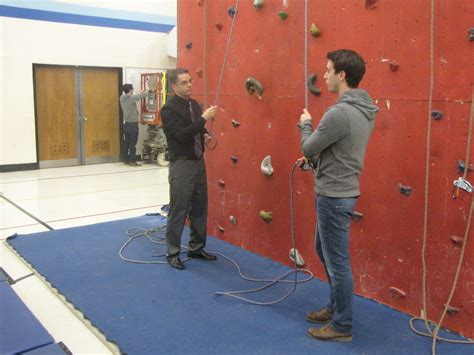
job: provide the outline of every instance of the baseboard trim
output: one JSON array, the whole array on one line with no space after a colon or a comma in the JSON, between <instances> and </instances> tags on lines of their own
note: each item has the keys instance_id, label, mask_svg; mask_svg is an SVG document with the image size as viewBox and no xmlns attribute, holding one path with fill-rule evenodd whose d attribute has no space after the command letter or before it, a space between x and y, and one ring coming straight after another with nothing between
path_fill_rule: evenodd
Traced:
<instances>
[{"instance_id":1,"label":"baseboard trim","mask_svg":"<svg viewBox=\"0 0 474 355\"><path fill-rule=\"evenodd\" d=\"M0 172L11 172L18 171L35 170L39 169L39 164L37 163L27 163L25 164L16 164L4 165L0 165Z\"/></svg>"}]
</instances>

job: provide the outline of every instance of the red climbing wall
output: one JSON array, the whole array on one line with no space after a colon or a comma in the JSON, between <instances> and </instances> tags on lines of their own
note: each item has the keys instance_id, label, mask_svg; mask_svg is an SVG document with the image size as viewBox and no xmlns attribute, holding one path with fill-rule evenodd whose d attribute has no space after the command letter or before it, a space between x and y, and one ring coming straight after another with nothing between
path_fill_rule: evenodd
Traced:
<instances>
[{"instance_id":1,"label":"red climbing wall","mask_svg":"<svg viewBox=\"0 0 474 355\"><path fill-rule=\"evenodd\" d=\"M209 233L241 247L288 264L288 252L291 246L289 177L292 164L300 156L299 135L296 126L303 107L306 81L304 74L304 36L308 35L308 73L317 73L322 93L319 97L309 94L309 109L317 124L326 107L337 99L327 91L323 78L327 51L343 48L355 49L367 61L367 73L360 86L366 88L381 108L368 149L361 184L362 195L355 209L364 215L361 221L352 224L351 245L353 271L357 293L413 315L419 315L422 307L422 252L430 74L430 0L398 0L370 1L377 6L366 9L366 0L309 0L308 22L318 25L322 35L314 39L304 27L305 2L301 0L264 0L264 6L257 11L250 0L240 0L221 89L217 101L221 108L212 127L213 134L218 138L217 149L206 152L210 200ZM474 3L470 0L435 0L434 78L433 109L442 111L443 119L431 121L427 242L428 318L438 321L451 289L461 247L452 242L450 236L464 237L471 196L463 191L457 200L451 199L453 181L458 177L457 160L465 160L474 76L474 42L469 41L468 29L474 26ZM228 8L235 5L234 0L205 0L179 0L178 5L178 64L191 70L194 80L194 98L208 105L214 103L232 19L227 13ZM315 216L312 173L295 171L295 202L297 247L315 276L324 279L324 273L313 249ZM460 309L457 313L449 314L442 325L474 338L474 234L471 227L459 281L451 306ZM245 83L246 77L256 77L264 87L263 98L247 94ZM267 155L271 155L275 173L270 178L260 173L260 162ZM273 212L273 221L267 225L258 215L261 209ZM407 196L399 192L399 183L412 187L412 194ZM284 9L290 15L283 22L276 13ZM404 291L405 296L390 291L391 286ZM389 70L391 60L399 65L396 71ZM236 128L230 123L234 119L242 124ZM474 175L471 171L466 178L474 183ZM236 225L230 223L229 216L236 217ZM231 162L230 156L238 157L238 163ZM218 185L221 178L226 186Z\"/></svg>"}]
</instances>

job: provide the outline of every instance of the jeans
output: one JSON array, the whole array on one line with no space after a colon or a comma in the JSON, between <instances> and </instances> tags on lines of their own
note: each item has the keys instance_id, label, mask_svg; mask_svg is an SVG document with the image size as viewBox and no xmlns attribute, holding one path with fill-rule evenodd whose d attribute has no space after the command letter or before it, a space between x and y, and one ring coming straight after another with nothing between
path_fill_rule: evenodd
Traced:
<instances>
[{"instance_id":1,"label":"jeans","mask_svg":"<svg viewBox=\"0 0 474 355\"><path fill-rule=\"evenodd\" d=\"M123 124L123 135L124 139L123 146L123 151L122 155L124 163L131 163L136 162L136 147L138 139L139 131L138 126L138 122L128 122Z\"/></svg>"},{"instance_id":2,"label":"jeans","mask_svg":"<svg viewBox=\"0 0 474 355\"><path fill-rule=\"evenodd\" d=\"M317 195L316 203L317 215L316 250L318 255L324 266L330 288L330 300L326 308L332 313L332 318L331 325L339 332L352 334L353 282L349 251L349 235L351 218L357 198L333 198Z\"/></svg>"}]
</instances>

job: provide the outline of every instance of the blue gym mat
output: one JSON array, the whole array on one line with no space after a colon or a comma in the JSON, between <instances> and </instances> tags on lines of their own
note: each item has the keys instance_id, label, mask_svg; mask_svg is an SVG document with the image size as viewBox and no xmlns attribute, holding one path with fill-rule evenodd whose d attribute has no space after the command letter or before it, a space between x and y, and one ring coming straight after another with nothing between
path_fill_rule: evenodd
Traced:
<instances>
[{"instance_id":1,"label":"blue gym mat","mask_svg":"<svg viewBox=\"0 0 474 355\"><path fill-rule=\"evenodd\" d=\"M136 218L8 238L8 243L89 319L109 340L115 342L125 354L169 353L206 354L389 354L427 354L431 352L431 339L415 335L408 327L409 316L367 299L355 296L354 313L354 340L349 343L325 342L312 339L306 335L307 327L314 326L305 321L305 313L324 307L328 297L328 286L318 279L298 285L294 294L284 301L274 306L253 306L231 298L213 295L214 291L244 290L261 286L241 279L231 264L221 257L215 262L192 260L186 263L187 269L183 271L175 270L166 265L142 265L125 262L119 258L118 251L127 239L126 230L131 227L149 229L165 223L165 219L160 216L144 216ZM275 278L290 269L285 266L209 236L207 250L225 254L236 260L246 275L256 278ZM151 255L164 252L164 246L153 244L145 238L138 238L125 251L127 257L148 260L157 260ZM249 295L260 302L279 298L291 288L291 284L280 284L256 295ZM473 346L438 343L437 354L473 354Z\"/></svg>"},{"instance_id":2,"label":"blue gym mat","mask_svg":"<svg viewBox=\"0 0 474 355\"><path fill-rule=\"evenodd\" d=\"M16 294L7 282L0 282L0 354L16 354L39 348L48 344L52 344L54 340L41 324Z\"/></svg>"}]
</instances>

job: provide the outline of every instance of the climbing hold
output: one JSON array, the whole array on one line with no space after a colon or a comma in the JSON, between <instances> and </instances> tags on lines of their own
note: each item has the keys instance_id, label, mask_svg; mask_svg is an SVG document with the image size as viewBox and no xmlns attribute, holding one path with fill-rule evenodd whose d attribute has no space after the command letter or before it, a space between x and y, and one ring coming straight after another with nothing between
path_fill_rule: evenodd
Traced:
<instances>
[{"instance_id":1,"label":"climbing hold","mask_svg":"<svg viewBox=\"0 0 474 355\"><path fill-rule=\"evenodd\" d=\"M280 11L279 13L278 11L278 16L279 16L281 20L286 20L288 16L288 14L284 11Z\"/></svg>"},{"instance_id":2,"label":"climbing hold","mask_svg":"<svg viewBox=\"0 0 474 355\"><path fill-rule=\"evenodd\" d=\"M444 114L440 111L436 110L432 110L431 113L432 118L436 120L438 120L442 119L443 115Z\"/></svg>"},{"instance_id":3,"label":"climbing hold","mask_svg":"<svg viewBox=\"0 0 474 355\"><path fill-rule=\"evenodd\" d=\"M410 186L406 186L399 183L399 191L403 194L407 196L410 196L412 192L412 187Z\"/></svg>"},{"instance_id":4,"label":"climbing hold","mask_svg":"<svg viewBox=\"0 0 474 355\"><path fill-rule=\"evenodd\" d=\"M190 42L186 44L186 48L189 49L191 49L193 45L192 42Z\"/></svg>"},{"instance_id":5,"label":"climbing hold","mask_svg":"<svg viewBox=\"0 0 474 355\"><path fill-rule=\"evenodd\" d=\"M197 4L200 8L202 6L203 0L197 0Z\"/></svg>"},{"instance_id":6,"label":"climbing hold","mask_svg":"<svg viewBox=\"0 0 474 355\"><path fill-rule=\"evenodd\" d=\"M198 69L197 71L196 69L196 74L198 77L202 77L203 72L202 69Z\"/></svg>"},{"instance_id":7,"label":"climbing hold","mask_svg":"<svg viewBox=\"0 0 474 355\"><path fill-rule=\"evenodd\" d=\"M457 163L457 170L459 174L464 173L466 167L465 166L465 162L462 160L458 160ZM468 171L473 171L474 169L471 164L470 166L469 164Z\"/></svg>"},{"instance_id":8,"label":"climbing hold","mask_svg":"<svg viewBox=\"0 0 474 355\"><path fill-rule=\"evenodd\" d=\"M267 176L271 176L272 175L274 171L271 162L271 157L270 155L266 155L268 156L264 157L261 163L261 173Z\"/></svg>"},{"instance_id":9,"label":"climbing hold","mask_svg":"<svg viewBox=\"0 0 474 355\"><path fill-rule=\"evenodd\" d=\"M317 87L315 86L317 79L317 75L313 73L309 77L307 83L308 90L315 95L319 96L321 94L321 90Z\"/></svg>"},{"instance_id":10,"label":"climbing hold","mask_svg":"<svg viewBox=\"0 0 474 355\"><path fill-rule=\"evenodd\" d=\"M257 92L259 98L261 98L261 96L263 93L263 87L260 82L256 79L252 77L248 77L246 81L246 88L247 92L251 95L255 92Z\"/></svg>"},{"instance_id":11,"label":"climbing hold","mask_svg":"<svg viewBox=\"0 0 474 355\"><path fill-rule=\"evenodd\" d=\"M220 226L222 225L217 225L219 226L217 227L220 232L223 233L224 233L225 230L224 227Z\"/></svg>"},{"instance_id":12,"label":"climbing hold","mask_svg":"<svg viewBox=\"0 0 474 355\"><path fill-rule=\"evenodd\" d=\"M391 292L395 295L399 296L400 297L406 297L406 292L405 292L402 290L398 288L394 287L391 287L389 288Z\"/></svg>"},{"instance_id":13,"label":"climbing hold","mask_svg":"<svg viewBox=\"0 0 474 355\"><path fill-rule=\"evenodd\" d=\"M272 212L263 210L262 209L259 213L260 217L267 223L270 223L272 220L273 219Z\"/></svg>"},{"instance_id":14,"label":"climbing hold","mask_svg":"<svg viewBox=\"0 0 474 355\"><path fill-rule=\"evenodd\" d=\"M234 17L236 14L236 9L234 7L230 7L228 10L228 14L230 17Z\"/></svg>"},{"instance_id":15,"label":"climbing hold","mask_svg":"<svg viewBox=\"0 0 474 355\"><path fill-rule=\"evenodd\" d=\"M220 31L221 31L223 27L224 26L220 23L218 23L214 26Z\"/></svg>"},{"instance_id":16,"label":"climbing hold","mask_svg":"<svg viewBox=\"0 0 474 355\"><path fill-rule=\"evenodd\" d=\"M474 28L470 28L468 32L469 36L469 40L470 42L474 41Z\"/></svg>"},{"instance_id":17,"label":"climbing hold","mask_svg":"<svg viewBox=\"0 0 474 355\"><path fill-rule=\"evenodd\" d=\"M224 180L223 179L219 179L218 182L218 184L222 187L224 187L226 184Z\"/></svg>"},{"instance_id":18,"label":"climbing hold","mask_svg":"<svg viewBox=\"0 0 474 355\"><path fill-rule=\"evenodd\" d=\"M366 10L367 9L374 9L377 5L376 6L377 0L366 0L365 3Z\"/></svg>"},{"instance_id":19,"label":"climbing hold","mask_svg":"<svg viewBox=\"0 0 474 355\"><path fill-rule=\"evenodd\" d=\"M305 264L305 262L298 250L295 248L291 248L289 252L289 256L290 260L294 263L299 267L303 267Z\"/></svg>"},{"instance_id":20,"label":"climbing hold","mask_svg":"<svg viewBox=\"0 0 474 355\"><path fill-rule=\"evenodd\" d=\"M453 235L449 237L453 244L455 244L457 246L462 246L464 242L463 238L460 237L455 235Z\"/></svg>"},{"instance_id":21,"label":"climbing hold","mask_svg":"<svg viewBox=\"0 0 474 355\"><path fill-rule=\"evenodd\" d=\"M459 178L453 182L454 188L462 189L463 190L471 194L473 189L471 184L466 180L461 177L457 177Z\"/></svg>"},{"instance_id":22,"label":"climbing hold","mask_svg":"<svg viewBox=\"0 0 474 355\"><path fill-rule=\"evenodd\" d=\"M238 157L236 156L231 156L230 158L235 165L238 161Z\"/></svg>"},{"instance_id":23,"label":"climbing hold","mask_svg":"<svg viewBox=\"0 0 474 355\"><path fill-rule=\"evenodd\" d=\"M311 26L311 27L310 31L312 36L315 37L315 38L320 36L321 34L321 33L318 27L313 23Z\"/></svg>"},{"instance_id":24,"label":"climbing hold","mask_svg":"<svg viewBox=\"0 0 474 355\"><path fill-rule=\"evenodd\" d=\"M445 304L446 309L447 313L451 314L449 315L454 315L458 313L460 310L461 309Z\"/></svg>"},{"instance_id":25,"label":"climbing hold","mask_svg":"<svg viewBox=\"0 0 474 355\"><path fill-rule=\"evenodd\" d=\"M396 61L392 60L388 62L390 71L394 72L398 71L399 67L399 65Z\"/></svg>"},{"instance_id":26,"label":"climbing hold","mask_svg":"<svg viewBox=\"0 0 474 355\"><path fill-rule=\"evenodd\" d=\"M232 225L236 225L237 221L235 217L231 215L229 218L230 222Z\"/></svg>"},{"instance_id":27,"label":"climbing hold","mask_svg":"<svg viewBox=\"0 0 474 355\"><path fill-rule=\"evenodd\" d=\"M357 223L358 222L362 219L364 215L363 214L363 213L355 211L353 211L352 216L351 216L354 221L355 222Z\"/></svg>"},{"instance_id":28,"label":"climbing hold","mask_svg":"<svg viewBox=\"0 0 474 355\"><path fill-rule=\"evenodd\" d=\"M232 120L232 124L235 128L240 126L240 122L235 120Z\"/></svg>"},{"instance_id":29,"label":"climbing hold","mask_svg":"<svg viewBox=\"0 0 474 355\"><path fill-rule=\"evenodd\" d=\"M263 7L264 3L264 0L254 0L253 2L253 6L258 10L262 7Z\"/></svg>"}]
</instances>

